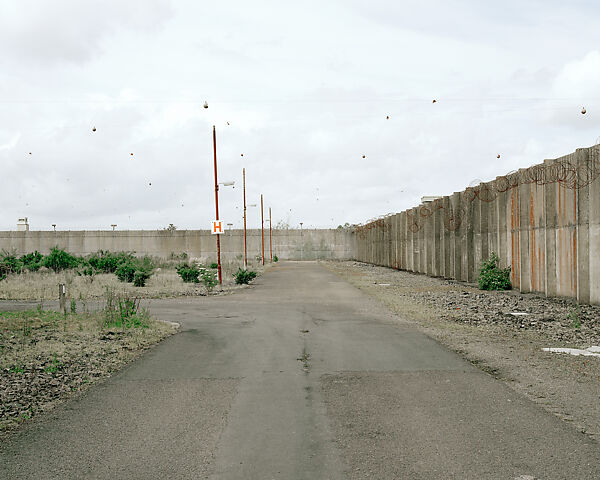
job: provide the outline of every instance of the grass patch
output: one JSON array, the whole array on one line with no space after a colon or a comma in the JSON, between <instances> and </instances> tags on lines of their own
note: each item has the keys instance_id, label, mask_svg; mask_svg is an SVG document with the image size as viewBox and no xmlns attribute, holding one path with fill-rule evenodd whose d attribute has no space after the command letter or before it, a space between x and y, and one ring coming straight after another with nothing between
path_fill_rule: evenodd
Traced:
<instances>
[{"instance_id":1,"label":"grass patch","mask_svg":"<svg viewBox=\"0 0 600 480\"><path fill-rule=\"evenodd\" d=\"M111 300L107 299L105 308L97 311L65 314L40 308L21 312L0 312L0 432L11 430L39 413L52 408L56 403L115 371L135 357L140 352L174 332L174 328L167 324L153 320L145 309L141 308L139 300L128 296L114 295Z\"/></svg>"},{"instance_id":2,"label":"grass patch","mask_svg":"<svg viewBox=\"0 0 600 480\"><path fill-rule=\"evenodd\" d=\"M154 258L147 257L156 267L153 271L152 276L146 279L144 287L136 286L132 283L120 282L114 273L103 273L95 269L90 275L77 273L83 270L81 265L77 270L66 270L56 273L45 268L36 271L24 270L21 274L11 273L0 283L0 300L27 300L39 302L43 306L48 301L56 301L58 294L58 284L65 284L67 292L67 309L72 298L77 301L76 310L85 310L85 304L90 300L104 299L106 287L110 287L117 291L139 298L157 298L206 295L211 287L200 276L201 267L197 265L198 275L198 283L193 280L189 283L184 282L175 269L183 262L174 262L173 266L159 267ZM222 262L223 278L223 288L228 289L235 285L234 275L240 266L240 261L231 260L226 262ZM251 269L261 273L264 268L260 265L253 265ZM216 270L203 268L216 274ZM209 281L211 274L207 273L206 277Z\"/></svg>"}]
</instances>

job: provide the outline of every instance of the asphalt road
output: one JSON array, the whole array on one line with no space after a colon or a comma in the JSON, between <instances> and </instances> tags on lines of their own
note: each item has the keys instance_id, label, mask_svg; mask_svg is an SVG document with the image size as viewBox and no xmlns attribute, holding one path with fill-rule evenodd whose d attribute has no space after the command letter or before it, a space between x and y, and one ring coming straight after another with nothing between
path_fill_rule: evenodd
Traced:
<instances>
[{"instance_id":1,"label":"asphalt road","mask_svg":"<svg viewBox=\"0 0 600 480\"><path fill-rule=\"evenodd\" d=\"M30 426L0 446L0 479L9 479L285 479L600 479L600 447L595 441L540 408L422 334L413 326L314 262L284 262L273 267L249 289L222 297L151 301L151 310L161 318L182 323L182 330L118 374Z\"/></svg>"}]
</instances>

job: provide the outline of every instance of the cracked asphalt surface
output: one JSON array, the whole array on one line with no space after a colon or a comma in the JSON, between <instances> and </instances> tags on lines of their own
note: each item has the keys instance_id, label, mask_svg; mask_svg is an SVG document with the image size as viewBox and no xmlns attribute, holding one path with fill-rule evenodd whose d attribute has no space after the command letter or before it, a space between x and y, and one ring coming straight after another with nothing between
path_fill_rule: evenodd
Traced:
<instances>
[{"instance_id":1,"label":"cracked asphalt surface","mask_svg":"<svg viewBox=\"0 0 600 480\"><path fill-rule=\"evenodd\" d=\"M158 478L183 479L516 479L594 479L600 477L600 448L597 442L510 389L422 333L416 327L314 262L282 262L269 269L252 287L232 295L207 298L155 300L149 303L154 316L182 324L181 330L109 380L30 425L0 445L0 479Z\"/></svg>"}]
</instances>

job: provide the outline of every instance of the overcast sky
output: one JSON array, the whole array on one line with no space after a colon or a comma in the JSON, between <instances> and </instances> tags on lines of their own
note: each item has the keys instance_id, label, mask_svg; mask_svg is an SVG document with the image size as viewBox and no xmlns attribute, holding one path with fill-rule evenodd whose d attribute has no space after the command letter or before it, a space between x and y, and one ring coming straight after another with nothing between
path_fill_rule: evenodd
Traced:
<instances>
[{"instance_id":1,"label":"overcast sky","mask_svg":"<svg viewBox=\"0 0 600 480\"><path fill-rule=\"evenodd\" d=\"M220 182L235 180L235 188L220 188L220 218L238 228L242 225L242 167L246 168L248 202L259 206L248 210L249 226L260 226L260 192L273 211L273 223L322 227L359 222L417 205L422 195L446 195L463 189L475 179L484 180L595 144L600 134L600 6L595 1L368 0L272 1L62 0L0 0L0 230L15 230L18 217L28 217L31 230L86 229L158 229L173 223L180 229L207 228L214 215L214 183L212 157L212 125L216 126Z\"/></svg>"}]
</instances>

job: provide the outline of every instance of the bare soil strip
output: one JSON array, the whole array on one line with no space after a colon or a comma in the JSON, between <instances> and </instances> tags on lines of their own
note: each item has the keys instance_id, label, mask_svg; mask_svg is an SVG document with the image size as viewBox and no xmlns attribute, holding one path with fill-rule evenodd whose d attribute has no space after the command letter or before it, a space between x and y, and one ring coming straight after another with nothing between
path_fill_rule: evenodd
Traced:
<instances>
[{"instance_id":1,"label":"bare soil strip","mask_svg":"<svg viewBox=\"0 0 600 480\"><path fill-rule=\"evenodd\" d=\"M545 347L563 347L586 348L592 345L600 345L600 306L578 305L570 300L516 292L486 292L470 285L357 262L324 262L325 266L368 294L378 299L403 318L417 323L424 332L462 355L468 360L572 425L580 431L596 437L600 434L600 358L565 355L541 351Z\"/></svg>"}]
</instances>

